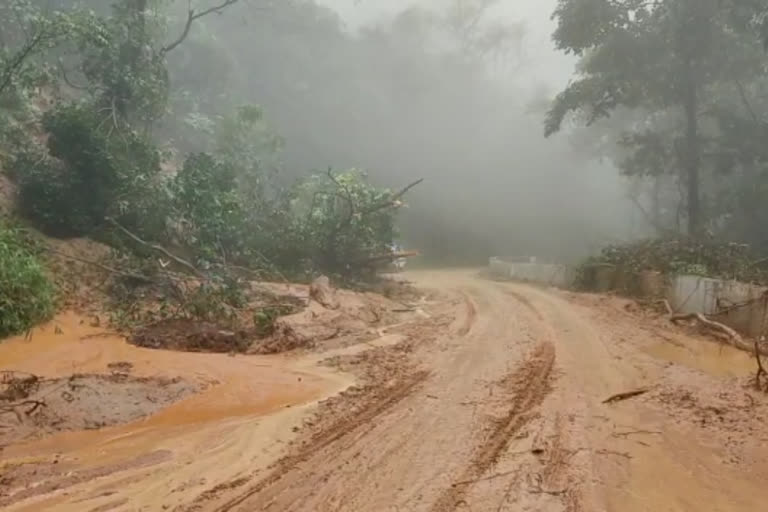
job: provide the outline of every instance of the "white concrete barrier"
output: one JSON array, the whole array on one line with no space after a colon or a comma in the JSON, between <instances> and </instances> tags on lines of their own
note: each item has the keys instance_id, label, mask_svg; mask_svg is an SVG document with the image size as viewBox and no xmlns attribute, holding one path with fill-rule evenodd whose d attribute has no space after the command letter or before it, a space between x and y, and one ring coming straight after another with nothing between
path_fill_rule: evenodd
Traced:
<instances>
[{"instance_id":1,"label":"white concrete barrier","mask_svg":"<svg viewBox=\"0 0 768 512\"><path fill-rule=\"evenodd\" d=\"M740 304L744 304L758 299L765 294L768 288L761 286L757 286L737 281L716 279L692 275L679 275L672 277L668 299L673 309L681 313L702 313L706 315L714 315L719 313L723 310Z\"/></svg>"},{"instance_id":2,"label":"white concrete barrier","mask_svg":"<svg viewBox=\"0 0 768 512\"><path fill-rule=\"evenodd\" d=\"M732 280L716 279L693 275L668 276L664 294L675 313L703 313L747 335L756 337L765 335L768 330L768 287L754 285ZM575 268L566 265L524 262L514 262L495 257L490 259L489 264L491 274L499 278L565 288L572 286L576 278ZM622 293L627 291L622 289L614 291ZM615 278L612 285L616 286Z\"/></svg>"},{"instance_id":3,"label":"white concrete barrier","mask_svg":"<svg viewBox=\"0 0 768 512\"><path fill-rule=\"evenodd\" d=\"M567 287L573 284L575 277L575 272L573 268L567 265L539 263L507 262L496 257L490 258L489 265L491 274L497 277L552 286L559 287Z\"/></svg>"},{"instance_id":4,"label":"white concrete barrier","mask_svg":"<svg viewBox=\"0 0 768 512\"><path fill-rule=\"evenodd\" d=\"M688 275L672 277L668 299L673 310L680 313L703 313L749 336L756 337L765 336L768 323L768 288L732 280L724 280Z\"/></svg>"}]
</instances>

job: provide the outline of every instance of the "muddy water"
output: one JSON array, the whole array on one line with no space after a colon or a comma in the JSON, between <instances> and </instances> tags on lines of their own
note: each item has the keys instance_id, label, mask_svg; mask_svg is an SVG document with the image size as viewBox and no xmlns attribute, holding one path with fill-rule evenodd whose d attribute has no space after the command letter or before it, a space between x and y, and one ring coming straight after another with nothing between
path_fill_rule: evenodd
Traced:
<instances>
[{"instance_id":1,"label":"muddy water","mask_svg":"<svg viewBox=\"0 0 768 512\"><path fill-rule=\"evenodd\" d=\"M682 365L706 373L715 377L741 377L754 374L756 366L754 360L750 354L725 344L701 339L692 339L682 336L672 336L663 342L646 347L644 351L655 358Z\"/></svg>"},{"instance_id":2,"label":"muddy water","mask_svg":"<svg viewBox=\"0 0 768 512\"><path fill-rule=\"evenodd\" d=\"M131 346L120 336L93 325L90 319L67 313L32 333L31 339L17 337L0 343L0 369L31 372L46 377L59 377L79 373L108 373L107 364L119 361L131 362L134 376L181 377L207 386L204 391L174 404L156 415L129 424L92 431L59 433L41 440L5 448L0 454L0 465L5 466L32 461L42 462L55 460L68 470L68 476L100 474L100 490L92 485L67 485L66 492L50 495L42 502L26 501L27 510L88 510L130 497L130 510L140 509L142 504L154 510L161 504L171 507L188 500L207 488L209 481L224 482L249 473L268 463L280 441L289 441L293 428L301 422L308 404L338 392L351 384L351 378L303 359L274 356L231 356L224 354L199 354L158 351ZM132 464L124 462L159 453L167 454L155 464ZM25 510L20 504L7 510Z\"/></svg>"}]
</instances>

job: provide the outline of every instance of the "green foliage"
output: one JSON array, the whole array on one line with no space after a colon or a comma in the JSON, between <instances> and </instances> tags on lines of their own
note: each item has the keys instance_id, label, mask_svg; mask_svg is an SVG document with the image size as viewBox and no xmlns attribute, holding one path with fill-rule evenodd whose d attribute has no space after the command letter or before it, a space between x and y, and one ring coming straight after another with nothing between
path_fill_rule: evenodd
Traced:
<instances>
[{"instance_id":1,"label":"green foliage","mask_svg":"<svg viewBox=\"0 0 768 512\"><path fill-rule=\"evenodd\" d=\"M223 118L215 128L214 152L190 155L172 182L171 193L177 234L182 245L190 249L204 265L232 263L270 271L282 270L291 273L299 273L311 269L342 274L369 255L386 252L395 235L393 212L399 204L392 203L392 192L371 186L362 172L354 170L339 174L332 173L316 174L286 189L278 182L279 157L282 141L270 128L258 107L246 106L237 110L235 115Z\"/></svg>"},{"instance_id":2,"label":"green foliage","mask_svg":"<svg viewBox=\"0 0 768 512\"><path fill-rule=\"evenodd\" d=\"M668 0L652 5L636 0L614 1L604 0L560 0L555 15L558 25L553 37L559 49L582 57L578 68L579 79L571 83L556 99L546 121L546 133L551 134L559 130L568 113L577 112L584 116L588 124L609 115L619 106L655 109L682 104L687 80L695 80L700 87L721 79L733 71L732 54L734 41L729 35L726 13L721 9L719 0Z\"/></svg>"},{"instance_id":3,"label":"green foliage","mask_svg":"<svg viewBox=\"0 0 768 512\"><path fill-rule=\"evenodd\" d=\"M121 1L114 3L112 15L104 19L104 37L96 44L87 44L82 47L83 53L81 71L88 81L88 89L102 108L109 109L122 120L138 123L150 123L160 118L166 111L169 83L164 55L157 47L156 38L159 22L152 16L151 3L146 0L136 1Z\"/></svg>"},{"instance_id":4,"label":"green foliage","mask_svg":"<svg viewBox=\"0 0 768 512\"><path fill-rule=\"evenodd\" d=\"M74 8L46 11L27 0L11 2L28 25L3 34L0 72L9 77L6 95L0 89L0 99L29 108L32 99L45 95L55 106L40 105L38 115L21 116L20 107L4 137L11 147L5 167L18 183L20 212L44 231L55 236L79 236L97 233L113 242L125 243L121 233L103 233L104 218L111 217L145 240L176 248L207 274L234 265L275 273L331 272L342 274L371 255L388 250L393 238L395 204L391 192L372 187L361 172L318 174L289 188L281 177L283 140L273 131L259 107L246 105L225 116L215 112L213 99L186 117L205 138L202 149L187 156L180 169L165 174L160 172L160 154L151 140L151 127L168 111L169 83L165 57L190 33L182 22L179 38L168 37L167 20L158 0L117 0L109 11L102 5L97 14ZM201 304L209 303L210 290L201 290ZM12 25L5 18L0 24L4 28ZM36 133L38 117L43 134ZM74 96L78 101L62 100Z\"/></svg>"},{"instance_id":5,"label":"green foliage","mask_svg":"<svg viewBox=\"0 0 768 512\"><path fill-rule=\"evenodd\" d=\"M311 269L326 272L345 274L371 254L386 253L395 236L393 212L400 204L392 200L392 193L371 186L362 172L355 170L337 175L330 173L314 175L272 199L253 200L251 196L243 193L238 181L242 176L232 164L203 153L190 156L175 178L171 188L178 235L183 246L192 251L198 261L204 265L232 263L270 271L282 270L293 273Z\"/></svg>"},{"instance_id":6,"label":"green foliage","mask_svg":"<svg viewBox=\"0 0 768 512\"><path fill-rule=\"evenodd\" d=\"M52 94L57 88L58 70L53 56L58 59L65 53L64 47L71 46L68 41L89 42L100 38L103 31L99 20L91 13L80 9L50 10L30 0L10 0L0 5L0 99L0 154L5 153L4 146L12 146L16 143L14 139L19 131L29 132L31 125L36 122L46 102L45 96Z\"/></svg>"},{"instance_id":7,"label":"green foliage","mask_svg":"<svg viewBox=\"0 0 768 512\"><path fill-rule=\"evenodd\" d=\"M105 217L110 216L129 220L129 224L146 232L149 228L158 229L157 220L152 220L149 214L157 211L137 211L155 208L147 199L156 196L155 178L160 168L160 156L153 144L137 133L112 124L111 116L104 118L92 105L85 103L74 103L60 106L44 115L43 126L48 136L47 155L34 145L23 147L16 153L11 169L20 184L19 204L22 214L33 221L46 232L61 236L77 236L89 233L103 224Z\"/></svg>"},{"instance_id":8,"label":"green foliage","mask_svg":"<svg viewBox=\"0 0 768 512\"><path fill-rule=\"evenodd\" d=\"M723 197L733 197L733 182L726 186L723 178L726 173L736 176L745 166L752 175L765 159L761 114L766 106L756 104L765 88L764 61L766 57L758 34L764 25L765 7L749 0L665 0L651 4L638 0L559 0L555 15L558 25L553 37L559 49L579 56L578 77L556 97L545 121L546 136L559 131L570 115L596 130L600 139L612 141L616 146L605 151L625 174L636 177L651 176L658 181L662 175L681 189L676 194L677 204L664 206L674 211L684 210L690 233L700 235L707 229L712 232L722 231L728 217L736 213L741 217L739 200L730 201L731 211L725 211ZM604 120L615 115L625 122L612 123Z\"/></svg>"},{"instance_id":9,"label":"green foliage","mask_svg":"<svg viewBox=\"0 0 768 512\"><path fill-rule=\"evenodd\" d=\"M36 256L29 248L29 244L25 242L20 232L12 228L0 224L0 338L25 331L37 324L50 318L54 311L54 290Z\"/></svg>"},{"instance_id":10,"label":"green foliage","mask_svg":"<svg viewBox=\"0 0 768 512\"><path fill-rule=\"evenodd\" d=\"M176 221L180 224L179 234L184 245L194 250L198 260L212 262L227 258L239 261L246 257L247 231L247 212L238 192L236 183L237 169L230 164L205 153L189 155L172 182L172 192L174 209L177 215Z\"/></svg>"},{"instance_id":11,"label":"green foliage","mask_svg":"<svg viewBox=\"0 0 768 512\"><path fill-rule=\"evenodd\" d=\"M237 310L245 305L246 301L242 283L232 279L224 279L219 282L201 284L185 297L182 306L182 313L185 317L208 322L219 323L226 319L234 324L237 320Z\"/></svg>"},{"instance_id":12,"label":"green foliage","mask_svg":"<svg viewBox=\"0 0 768 512\"><path fill-rule=\"evenodd\" d=\"M264 202L274 185L274 181L282 166L280 155L284 142L274 131L266 120L260 107L253 105L239 106L234 115L222 117L214 131L214 151L218 158L238 169L238 185L241 193L251 201Z\"/></svg>"},{"instance_id":13,"label":"green foliage","mask_svg":"<svg viewBox=\"0 0 768 512\"><path fill-rule=\"evenodd\" d=\"M0 98L6 93L20 93L23 89L51 83L52 71L50 64L44 60L40 61L38 57L63 44L65 40L93 41L103 39L103 27L92 13L79 9L50 11L30 0L10 0L0 5L0 31L3 35L0 45Z\"/></svg>"},{"instance_id":14,"label":"green foliage","mask_svg":"<svg viewBox=\"0 0 768 512\"><path fill-rule=\"evenodd\" d=\"M258 308L253 315L253 323L256 335L260 337L268 336L274 333L277 326L276 321L282 316L288 315L295 312L296 308L292 305L271 304Z\"/></svg>"},{"instance_id":15,"label":"green foliage","mask_svg":"<svg viewBox=\"0 0 768 512\"><path fill-rule=\"evenodd\" d=\"M349 272L368 256L387 252L396 235L393 212L401 205L394 199L391 191L377 188L369 184L364 173L355 169L335 175L330 169L327 173L314 175L299 186L299 193L293 203L296 221L296 231L299 245L305 248L308 257L319 264L324 270L343 274Z\"/></svg>"},{"instance_id":16,"label":"green foliage","mask_svg":"<svg viewBox=\"0 0 768 512\"><path fill-rule=\"evenodd\" d=\"M283 192L276 179L280 166L278 154L282 143L263 118L261 111L257 107L245 106L239 108L234 115L221 118L212 129L212 152L190 154L170 184L171 189L174 223L178 225L177 234L182 245L191 249L203 264L229 262L244 265L264 265L263 251L275 255L277 234L286 228L288 212L282 199Z\"/></svg>"},{"instance_id":17,"label":"green foliage","mask_svg":"<svg viewBox=\"0 0 768 512\"><path fill-rule=\"evenodd\" d=\"M749 282L764 283L768 282L768 274L754 258L754 253L748 245L742 244L717 242L713 240L698 240L690 238L665 238L667 239L643 240L628 244L606 246L599 255L590 259L586 265L605 264L614 265L628 271L637 272L645 270L652 270L672 274L692 274L715 278L734 279Z\"/></svg>"}]
</instances>

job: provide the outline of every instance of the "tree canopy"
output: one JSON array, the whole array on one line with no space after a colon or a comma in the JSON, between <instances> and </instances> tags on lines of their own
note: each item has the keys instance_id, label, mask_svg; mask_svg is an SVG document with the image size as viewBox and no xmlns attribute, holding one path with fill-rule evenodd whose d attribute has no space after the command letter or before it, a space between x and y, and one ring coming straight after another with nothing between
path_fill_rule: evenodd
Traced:
<instances>
[{"instance_id":1,"label":"tree canopy","mask_svg":"<svg viewBox=\"0 0 768 512\"><path fill-rule=\"evenodd\" d=\"M748 0L666 0L654 2L635 0L560 0L553 15L558 24L553 37L558 48L579 57L576 78L556 97L545 119L545 133L552 136L569 118L612 140L613 146L602 146L626 175L651 178L679 188L678 200L690 234L728 232L738 217L744 218L744 208L753 208L740 183L762 181L767 157L761 148L767 123L761 100L766 83L766 5Z\"/></svg>"},{"instance_id":2,"label":"tree canopy","mask_svg":"<svg viewBox=\"0 0 768 512\"><path fill-rule=\"evenodd\" d=\"M148 245L164 244L184 255L189 267L213 270L235 264L258 271L310 275L317 271L349 276L360 269L357 264L388 250L395 236L394 217L399 206L392 191L370 185L362 172L324 170L294 183L285 178L281 152L283 142L259 106L242 102L242 97L223 98L201 84L199 89L187 91L171 86L187 69L202 62L217 67L216 59L185 54L185 46L214 53L218 51L205 21L217 14L224 16L241 7L247 12L264 9L268 5L225 0L179 4L157 0L116 0L112 3L59 1L47 6L28 0L13 0L0 7L0 119L3 125L0 143L6 171L18 186L17 212L44 232L57 236L95 236L127 248L139 240ZM291 1L285 13L305 7Z\"/></svg>"}]
</instances>

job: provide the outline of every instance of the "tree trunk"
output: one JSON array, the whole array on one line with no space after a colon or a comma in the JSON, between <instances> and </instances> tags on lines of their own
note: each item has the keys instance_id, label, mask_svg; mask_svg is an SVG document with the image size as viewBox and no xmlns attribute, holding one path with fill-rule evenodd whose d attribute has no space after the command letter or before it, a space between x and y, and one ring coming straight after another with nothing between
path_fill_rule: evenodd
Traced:
<instances>
[{"instance_id":1,"label":"tree trunk","mask_svg":"<svg viewBox=\"0 0 768 512\"><path fill-rule=\"evenodd\" d=\"M661 199L662 179L661 174L658 174L653 177L652 204L652 212L653 222L658 235L662 235L661 227L664 226L664 221L661 210Z\"/></svg>"},{"instance_id":2,"label":"tree trunk","mask_svg":"<svg viewBox=\"0 0 768 512\"><path fill-rule=\"evenodd\" d=\"M130 82L141 76L142 54L146 40L146 12L149 0L125 0L126 9L129 14L127 22L129 26L127 39L122 42L120 49L120 68L130 71L119 78L111 94L112 100L117 111L124 120L128 117L134 100L133 84Z\"/></svg>"},{"instance_id":3,"label":"tree trunk","mask_svg":"<svg viewBox=\"0 0 768 512\"><path fill-rule=\"evenodd\" d=\"M698 132L698 118L697 114L698 104L698 93L695 79L692 75L693 67L690 60L686 63L685 78L686 86L684 94L684 108L686 120L686 158L688 234L694 236L700 234L702 227L702 222L700 198L700 164Z\"/></svg>"}]
</instances>

